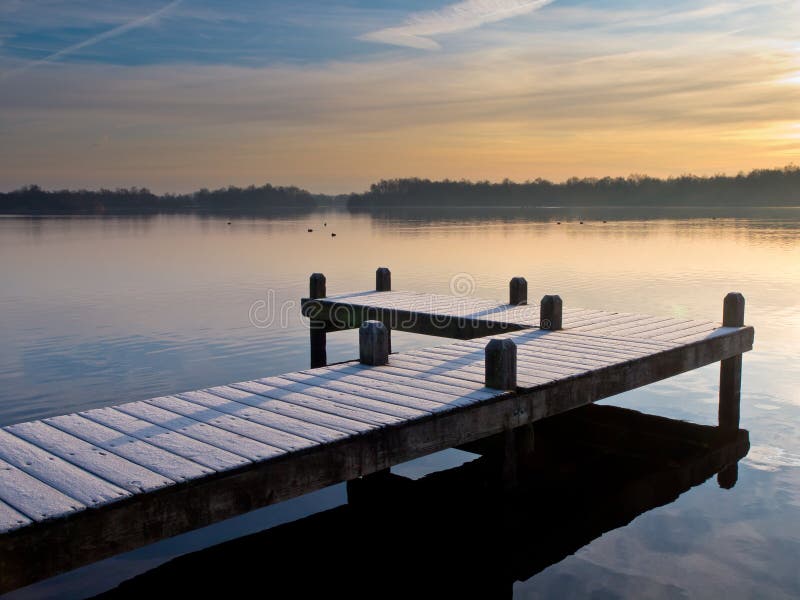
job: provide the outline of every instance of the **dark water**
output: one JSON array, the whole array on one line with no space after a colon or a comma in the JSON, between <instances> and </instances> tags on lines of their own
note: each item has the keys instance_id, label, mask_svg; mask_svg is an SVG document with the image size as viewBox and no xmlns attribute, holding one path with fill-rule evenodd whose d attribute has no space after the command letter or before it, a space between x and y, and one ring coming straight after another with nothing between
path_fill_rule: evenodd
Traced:
<instances>
[{"instance_id":1,"label":"dark water","mask_svg":"<svg viewBox=\"0 0 800 600\"><path fill-rule=\"evenodd\" d=\"M298 298L306 292L309 272L325 272L330 293L372 288L376 266L390 266L395 288L447 293L455 289L490 298L504 298L509 277L522 274L528 279L530 297L556 292L571 306L719 319L723 295L734 289L747 296L746 321L756 327L756 348L743 359L742 426L750 431L751 450L739 466L739 481L732 490L721 489L713 478L664 506L643 513L627 525L612 530L512 587L517 597L671 597L792 598L800 596L800 444L797 425L800 414L800 209L661 210L593 209L520 210L383 214L371 216L331 212L296 217L209 219L195 217L111 218L0 218L0 425L295 370L307 367L307 334L298 310ZM79 597L100 592L175 556L341 505L346 501L344 486L334 487L99 563L12 594L17 597ZM607 400L609 404L702 424L716 423L718 366L711 366ZM414 476L465 462L459 451L449 451L393 470ZM329 361L353 358L357 349L354 331L329 335ZM439 343L433 338L394 334L393 347L398 351Z\"/></svg>"}]
</instances>

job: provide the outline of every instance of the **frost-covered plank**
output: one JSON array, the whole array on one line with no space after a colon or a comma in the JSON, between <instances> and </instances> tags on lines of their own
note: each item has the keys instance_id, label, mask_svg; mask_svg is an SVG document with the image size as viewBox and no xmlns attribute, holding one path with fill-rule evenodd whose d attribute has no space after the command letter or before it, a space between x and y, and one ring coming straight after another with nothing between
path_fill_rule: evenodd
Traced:
<instances>
[{"instance_id":1,"label":"frost-covered plank","mask_svg":"<svg viewBox=\"0 0 800 600\"><path fill-rule=\"evenodd\" d=\"M290 404L323 412L332 417L345 419L349 422L359 422L370 429L380 426L402 422L402 418L359 408L350 405L328 400L320 397L292 391L279 387L264 384L258 381L249 381L211 388L208 391L225 398L229 398L259 407L263 406L273 408L272 400L279 400Z\"/></svg>"},{"instance_id":2,"label":"frost-covered plank","mask_svg":"<svg viewBox=\"0 0 800 600\"><path fill-rule=\"evenodd\" d=\"M209 468L156 446L110 428L77 414L72 414L44 419L45 423L117 455L177 482L193 479L215 472Z\"/></svg>"},{"instance_id":3,"label":"frost-covered plank","mask_svg":"<svg viewBox=\"0 0 800 600\"><path fill-rule=\"evenodd\" d=\"M303 447L308 441L323 443L346 437L346 433L316 424L251 406L224 398L207 392L197 391L173 396L152 399L147 402L196 418L204 409L210 418L214 418L221 414L229 415L260 425L256 439L268 440L273 432L287 433L304 440ZM294 445L298 440L291 438L289 442Z\"/></svg>"},{"instance_id":4,"label":"frost-covered plank","mask_svg":"<svg viewBox=\"0 0 800 600\"><path fill-rule=\"evenodd\" d=\"M370 399L400 407L409 408L426 413L431 413L441 410L443 403L430 401L413 396L404 395L393 390L378 389L378 387L370 387L362 383L353 383L347 380L342 376L337 377L334 373L332 378L324 377L314 372L290 373L283 375L285 379L329 390L336 390L362 398Z\"/></svg>"},{"instance_id":5,"label":"frost-covered plank","mask_svg":"<svg viewBox=\"0 0 800 600\"><path fill-rule=\"evenodd\" d=\"M454 365L471 366L480 370L484 369L485 360L483 350L468 353L448 348L436 348L429 351L414 351L413 355L417 356L426 357L432 360L440 359ZM536 367L538 373L543 376L562 377L586 370L591 370L592 366L586 367L566 365L562 365L555 361L545 360L536 360L530 357L523 358L518 355L517 368L519 372L523 369Z\"/></svg>"},{"instance_id":6,"label":"frost-covered plank","mask_svg":"<svg viewBox=\"0 0 800 600\"><path fill-rule=\"evenodd\" d=\"M328 388L300 383L280 377L270 377L256 380L258 382L276 389L301 392L305 394L328 400L340 405L344 405L378 414L396 417L402 419L413 418L429 413L424 410L374 400Z\"/></svg>"},{"instance_id":7,"label":"frost-covered plank","mask_svg":"<svg viewBox=\"0 0 800 600\"><path fill-rule=\"evenodd\" d=\"M181 398L162 398L158 400L161 406L167 407L172 411L202 422L216 429L220 429L227 435L243 436L271 447L270 456L318 445L317 441L289 433L273 427L269 427Z\"/></svg>"},{"instance_id":8,"label":"frost-covered plank","mask_svg":"<svg viewBox=\"0 0 800 600\"><path fill-rule=\"evenodd\" d=\"M85 417L122 433L141 440L219 472L243 466L251 462L243 456L226 451L211 445L131 416L112 408L100 408L79 413Z\"/></svg>"},{"instance_id":9,"label":"frost-covered plank","mask_svg":"<svg viewBox=\"0 0 800 600\"><path fill-rule=\"evenodd\" d=\"M6 462L0 459L0 500L22 514L34 521L40 521L87 509L86 506L77 500L68 496Z\"/></svg>"},{"instance_id":10,"label":"frost-covered plank","mask_svg":"<svg viewBox=\"0 0 800 600\"><path fill-rule=\"evenodd\" d=\"M152 491L175 483L171 479L128 460L114 453L69 434L41 421L34 421L8 426L6 429L16 435L122 488L134 493Z\"/></svg>"},{"instance_id":11,"label":"frost-covered plank","mask_svg":"<svg viewBox=\"0 0 800 600\"><path fill-rule=\"evenodd\" d=\"M172 411L146 402L133 402L115 407L120 411L143 420L187 436L254 461L264 460L285 453L282 449L225 429L208 422L212 417L206 414L202 414L203 422L182 415L176 411ZM196 411L206 413L211 412L198 406Z\"/></svg>"},{"instance_id":12,"label":"frost-covered plank","mask_svg":"<svg viewBox=\"0 0 800 600\"><path fill-rule=\"evenodd\" d=\"M458 397L466 397L472 399L486 399L494 397L494 393L482 386L478 386L462 380L431 377L420 377L419 373L406 370L392 365L390 355L390 364L376 368L368 367L355 363L344 363L313 371L324 376L328 372L332 372L354 374L374 380L400 384L419 388L421 394L430 390Z\"/></svg>"},{"instance_id":13,"label":"frost-covered plank","mask_svg":"<svg viewBox=\"0 0 800 600\"><path fill-rule=\"evenodd\" d=\"M176 396L201 404L222 402L216 409L266 424L272 423L272 416L280 416L290 418L300 423L307 423L315 427L315 432L332 431L342 434L355 433L370 430L373 426L363 422L329 413L319 409L262 396L246 389L248 382L214 388L214 393L203 391L184 392ZM303 436L314 439L309 432ZM243 389L237 389L240 384ZM309 397L310 402L315 400Z\"/></svg>"},{"instance_id":14,"label":"frost-covered plank","mask_svg":"<svg viewBox=\"0 0 800 600\"><path fill-rule=\"evenodd\" d=\"M681 338L704 333L707 334L716 330L717 326L712 323L696 323L689 327L678 328L674 328L667 331L658 331L651 335L652 339L662 341L667 341L671 342L677 338Z\"/></svg>"},{"instance_id":15,"label":"frost-covered plank","mask_svg":"<svg viewBox=\"0 0 800 600\"><path fill-rule=\"evenodd\" d=\"M44 483L68 497L73 498L88 507L98 506L130 496L131 493L96 476L0 428L0 459Z\"/></svg>"},{"instance_id":16,"label":"frost-covered plank","mask_svg":"<svg viewBox=\"0 0 800 600\"><path fill-rule=\"evenodd\" d=\"M450 384L437 383L426 378L413 375L396 367L384 366L375 367L347 366L347 368L315 371L315 375L332 378L371 388L375 388L429 400L450 406L457 405L468 405L477 400L483 400L495 397L493 393L484 387L474 386L470 389L466 387L469 383L461 381L461 386Z\"/></svg>"},{"instance_id":17,"label":"frost-covered plank","mask_svg":"<svg viewBox=\"0 0 800 600\"><path fill-rule=\"evenodd\" d=\"M0 534L6 533L30 524L33 523L29 518L14 509L4 502L0 501Z\"/></svg>"},{"instance_id":18,"label":"frost-covered plank","mask_svg":"<svg viewBox=\"0 0 800 600\"><path fill-rule=\"evenodd\" d=\"M418 356L414 357L403 355L399 362L410 369L417 368L422 373L431 372L447 372L450 376L457 377L470 381L483 383L485 379L485 369L483 361L479 361L461 358L455 359L443 359L434 357ZM525 387L548 383L563 377L562 373L554 375L526 367L518 362L518 375L525 375ZM496 396L497 392L493 390Z\"/></svg>"}]
</instances>

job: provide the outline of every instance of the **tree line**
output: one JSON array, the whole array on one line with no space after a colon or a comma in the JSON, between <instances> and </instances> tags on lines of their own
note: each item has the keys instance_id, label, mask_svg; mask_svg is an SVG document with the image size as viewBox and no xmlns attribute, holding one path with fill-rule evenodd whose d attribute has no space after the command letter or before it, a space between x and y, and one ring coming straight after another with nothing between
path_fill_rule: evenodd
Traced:
<instances>
[{"instance_id":1,"label":"tree line","mask_svg":"<svg viewBox=\"0 0 800 600\"><path fill-rule=\"evenodd\" d=\"M581 178L574 177L558 184L541 178L518 183L506 179L498 184L487 181L451 180L434 181L416 178L382 180L372 185L367 193L349 195L348 208L356 210L362 209L419 206L492 206L501 207L524 206L800 206L800 166L789 165L783 168L755 170L733 176L722 175L706 176L685 175L663 179L642 175L631 175L627 177Z\"/></svg>"},{"instance_id":2,"label":"tree line","mask_svg":"<svg viewBox=\"0 0 800 600\"><path fill-rule=\"evenodd\" d=\"M267 184L259 187L253 186L242 188L231 186L214 190L203 189L189 194L155 194L146 188L130 188L90 190L45 190L36 185L31 185L6 193L0 193L0 213L9 214L147 214L170 213L255 213L276 209L290 209L312 210L317 206L318 197L305 190L295 187L277 187Z\"/></svg>"},{"instance_id":3,"label":"tree line","mask_svg":"<svg viewBox=\"0 0 800 600\"><path fill-rule=\"evenodd\" d=\"M372 185L368 192L346 195L346 205L352 210L367 210L375 208L434 207L647 206L800 206L800 166L789 165L783 168L755 170L733 176L717 175L705 177L690 175L661 179L643 175L631 175L627 177L571 178L559 184L540 178L523 182L513 182L507 179L496 184L488 181L448 180L434 181L420 178L386 179ZM214 190L203 189L187 194L155 194L146 188L132 188L89 190L45 190L34 184L0 195L0 214L151 214L166 213L255 214L277 210L310 211L323 204L336 205L344 198L311 193L295 186L285 187L267 185L242 188L231 186Z\"/></svg>"}]
</instances>

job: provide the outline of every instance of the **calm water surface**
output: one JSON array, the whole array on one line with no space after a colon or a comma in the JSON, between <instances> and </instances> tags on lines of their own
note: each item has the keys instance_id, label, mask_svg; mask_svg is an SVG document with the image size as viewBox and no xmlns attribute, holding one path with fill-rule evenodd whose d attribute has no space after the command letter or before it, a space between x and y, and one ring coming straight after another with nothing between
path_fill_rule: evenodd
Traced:
<instances>
[{"instance_id":1,"label":"calm water surface","mask_svg":"<svg viewBox=\"0 0 800 600\"><path fill-rule=\"evenodd\" d=\"M464 213L355 215L330 211L295 217L221 219L193 217L117 218L0 218L0 425L307 368L307 332L297 306L312 271L325 272L330 293L372 288L376 266L390 266L394 288L447 293L456 286L487 298L504 298L510 276L525 275L531 298L558 292L566 305L719 320L723 296L732 289L746 294L746 321L756 327L755 350L744 357L741 425L750 431L751 451L739 468L739 482L733 490L721 490L713 479L684 494L674 503L643 514L625 527L609 532L571 556L513 588L517 597L665 597L800 598L800 441L800 209L718 211L509 209L500 214ZM346 502L343 486L334 487L111 559L17 592L12 597L80 597L106 589L171 557ZM704 424L716 423L718 368L717 364L609 399L607 403ZM355 331L329 335L329 361L346 360L357 355ZM446 452L404 467L407 474L450 466L458 457ZM437 344L437 339L395 333L392 343L396 351Z\"/></svg>"}]
</instances>

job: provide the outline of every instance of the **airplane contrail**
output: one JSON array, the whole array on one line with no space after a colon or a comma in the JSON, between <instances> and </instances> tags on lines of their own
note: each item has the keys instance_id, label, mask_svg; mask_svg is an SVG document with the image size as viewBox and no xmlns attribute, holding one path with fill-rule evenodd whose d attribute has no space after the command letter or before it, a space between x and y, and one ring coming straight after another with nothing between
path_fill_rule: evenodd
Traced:
<instances>
[{"instance_id":1,"label":"airplane contrail","mask_svg":"<svg viewBox=\"0 0 800 600\"><path fill-rule=\"evenodd\" d=\"M156 19L182 2L184 0L174 0L159 9L147 15L132 20L82 41L57 51L43 58L32 61L18 68L6 72L1 76L4 78L23 72L35 67L52 62L83 48L94 45L102 41L115 37L142 26Z\"/></svg>"}]
</instances>

